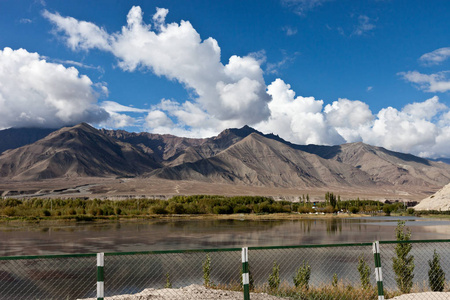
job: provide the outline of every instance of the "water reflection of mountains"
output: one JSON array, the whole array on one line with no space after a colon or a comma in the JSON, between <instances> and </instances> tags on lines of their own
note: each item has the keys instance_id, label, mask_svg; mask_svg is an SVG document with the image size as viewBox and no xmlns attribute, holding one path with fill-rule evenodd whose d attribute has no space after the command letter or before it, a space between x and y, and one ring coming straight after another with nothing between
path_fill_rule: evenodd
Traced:
<instances>
[{"instance_id":1,"label":"water reflection of mountains","mask_svg":"<svg viewBox=\"0 0 450 300\"><path fill-rule=\"evenodd\" d=\"M319 244L371 242L375 240L394 240L395 219L391 221L392 226L386 226L380 225L372 219L311 218L298 220L255 221L243 220L215 220L149 221L81 224L43 226L38 224L31 226L22 226L3 224L0 228L0 256L9 255L25 255L48 254L140 251L169 250L255 246L273 246ZM412 226L413 239L432 239L447 238L450 230L450 222L446 222L443 226L420 226ZM378 220L382 222L387 220Z\"/></svg>"}]
</instances>

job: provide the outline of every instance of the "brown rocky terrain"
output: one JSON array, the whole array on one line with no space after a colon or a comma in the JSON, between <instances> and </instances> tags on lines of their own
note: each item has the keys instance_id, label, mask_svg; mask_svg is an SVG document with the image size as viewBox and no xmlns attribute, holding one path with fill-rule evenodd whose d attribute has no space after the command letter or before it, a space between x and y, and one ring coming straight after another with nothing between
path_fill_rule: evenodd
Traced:
<instances>
[{"instance_id":1,"label":"brown rocky terrain","mask_svg":"<svg viewBox=\"0 0 450 300\"><path fill-rule=\"evenodd\" d=\"M52 132L58 129L38 128L8 128L10 129L0 130L0 154L6 150L18 148L25 145L31 144L45 137Z\"/></svg>"},{"instance_id":2,"label":"brown rocky terrain","mask_svg":"<svg viewBox=\"0 0 450 300\"><path fill-rule=\"evenodd\" d=\"M295 145L272 134L265 135L247 126L239 129L227 129L216 137L197 139L146 133L131 133L121 130L98 130L84 123L71 127L62 128L29 145L6 151L0 155L0 190L3 194L20 193L20 188L35 186L34 193L45 195L59 194L54 190L65 190L64 194L113 195L175 194L207 191L214 194L228 194L232 193L274 195L322 192L328 190L339 191L349 194L370 195L383 198L402 198L415 200L428 196L450 182L450 165L361 143L346 144L335 146ZM49 188L39 188L45 185Z\"/></svg>"},{"instance_id":3,"label":"brown rocky terrain","mask_svg":"<svg viewBox=\"0 0 450 300\"><path fill-rule=\"evenodd\" d=\"M15 149L6 151L0 156L0 177L15 180L36 180L67 177L100 177L109 175L126 176L135 176L152 170L161 166L151 156L147 155L132 145L115 140L103 134L96 129L83 123L72 127L65 127L32 144Z\"/></svg>"}]
</instances>

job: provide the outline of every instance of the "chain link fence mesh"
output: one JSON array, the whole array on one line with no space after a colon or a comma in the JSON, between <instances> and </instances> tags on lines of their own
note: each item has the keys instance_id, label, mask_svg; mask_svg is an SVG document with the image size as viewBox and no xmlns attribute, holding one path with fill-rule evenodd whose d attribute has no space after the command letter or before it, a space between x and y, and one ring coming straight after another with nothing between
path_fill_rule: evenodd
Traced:
<instances>
[{"instance_id":1,"label":"chain link fence mesh","mask_svg":"<svg viewBox=\"0 0 450 300\"><path fill-rule=\"evenodd\" d=\"M258 300L293 299L379 299L376 287L374 256L371 242L362 244L272 247L252 247L248 250L251 299ZM147 299L243 299L241 249L210 249L206 250L146 252L132 253L106 253L104 259L104 299L142 300ZM16 257L0 257L0 300L7 299L97 299L97 263L95 255L66 255L62 256ZM380 242L384 292L386 299L403 295L401 299L450 299L449 287L450 273L450 241ZM417 298L413 298L413 293L421 293ZM393 262L402 256L401 262Z\"/></svg>"},{"instance_id":2,"label":"chain link fence mesh","mask_svg":"<svg viewBox=\"0 0 450 300\"><path fill-rule=\"evenodd\" d=\"M427 242L407 241L405 242L380 242L381 263L383 272L384 286L388 297L392 297L404 294L417 293L423 293L432 291L439 292L450 292L449 282L450 276L450 244L441 242ZM424 299L450 299L450 293L444 298L438 293L428 293L423 295ZM435 261L433 267L429 264L433 263L434 252L436 255ZM403 299L408 299L412 297L403 296Z\"/></svg>"},{"instance_id":3,"label":"chain link fence mesh","mask_svg":"<svg viewBox=\"0 0 450 300\"><path fill-rule=\"evenodd\" d=\"M48 300L75 299L81 295L88 297L92 297L96 295L96 258L94 254L86 257L81 256L65 257L48 257L0 260L0 300L28 299L44 299Z\"/></svg>"}]
</instances>

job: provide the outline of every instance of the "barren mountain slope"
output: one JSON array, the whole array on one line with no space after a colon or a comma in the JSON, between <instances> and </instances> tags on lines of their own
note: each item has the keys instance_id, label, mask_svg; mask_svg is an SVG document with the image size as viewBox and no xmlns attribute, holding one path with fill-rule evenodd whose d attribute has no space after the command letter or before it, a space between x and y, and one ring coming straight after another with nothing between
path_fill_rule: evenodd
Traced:
<instances>
[{"instance_id":1,"label":"barren mountain slope","mask_svg":"<svg viewBox=\"0 0 450 300\"><path fill-rule=\"evenodd\" d=\"M434 186L441 186L450 182L450 165L444 163L431 161L408 154L391 151L381 147L377 147L361 143L355 143L351 144L345 144L340 146L340 151L332 158L345 163L357 167L371 175L376 180L385 180L397 185Z\"/></svg>"},{"instance_id":2,"label":"barren mountain slope","mask_svg":"<svg viewBox=\"0 0 450 300\"><path fill-rule=\"evenodd\" d=\"M180 137L167 134L155 134L144 132L137 133L133 132L129 132L122 130L109 130L101 129L101 132L110 137L120 141L128 143L139 148L146 153L153 154L153 157L160 162L164 162L179 156L186 149L192 146L200 145L204 143L207 139L200 139Z\"/></svg>"},{"instance_id":3,"label":"barren mountain slope","mask_svg":"<svg viewBox=\"0 0 450 300\"><path fill-rule=\"evenodd\" d=\"M242 129L227 129L215 137L199 139L181 137L165 134L164 135L147 133L143 132L139 133L132 133L121 130L109 130L101 129L102 132L111 137L120 141L129 143L141 149L145 152L154 155L155 159L164 164L172 166L188 162L193 162L203 158L208 158L213 156L246 137L256 130L245 125Z\"/></svg>"},{"instance_id":4,"label":"barren mountain slope","mask_svg":"<svg viewBox=\"0 0 450 300\"><path fill-rule=\"evenodd\" d=\"M375 185L367 174L353 167L332 160L328 161L315 155L296 150L282 143L262 136L257 133L253 133L213 157L172 167L168 167L152 172L152 176L168 179L180 180L184 179L191 180L230 182L253 185L293 187L305 187L353 185Z\"/></svg>"},{"instance_id":5,"label":"barren mountain slope","mask_svg":"<svg viewBox=\"0 0 450 300\"><path fill-rule=\"evenodd\" d=\"M358 168L364 171L372 177L375 181L382 180L387 181L395 185L432 186L442 186L450 182L450 165L440 162L436 162L425 159L409 154L391 151L381 147L373 146L359 142L334 146L325 146L311 145L303 146L295 145L296 149L300 149L307 152L316 154L324 158L338 161Z\"/></svg>"},{"instance_id":6,"label":"barren mountain slope","mask_svg":"<svg viewBox=\"0 0 450 300\"><path fill-rule=\"evenodd\" d=\"M96 129L83 123L76 126L63 128L32 144L16 149L4 152L0 157L0 177L6 177L17 180L35 180L62 177L85 176L106 176L111 175L132 176L153 170L160 166L152 158L129 144L123 143L106 136Z\"/></svg>"},{"instance_id":7,"label":"barren mountain slope","mask_svg":"<svg viewBox=\"0 0 450 300\"><path fill-rule=\"evenodd\" d=\"M11 149L15 149L21 147L25 145L31 144L45 137L52 132L56 131L58 129L36 128L10 128L8 129L0 130L0 154L5 151Z\"/></svg>"},{"instance_id":8,"label":"barren mountain slope","mask_svg":"<svg viewBox=\"0 0 450 300\"><path fill-rule=\"evenodd\" d=\"M439 210L446 211L450 210L450 184L448 184L445 186L440 190L434 194L422 200L419 204L414 207L417 210Z\"/></svg>"}]
</instances>

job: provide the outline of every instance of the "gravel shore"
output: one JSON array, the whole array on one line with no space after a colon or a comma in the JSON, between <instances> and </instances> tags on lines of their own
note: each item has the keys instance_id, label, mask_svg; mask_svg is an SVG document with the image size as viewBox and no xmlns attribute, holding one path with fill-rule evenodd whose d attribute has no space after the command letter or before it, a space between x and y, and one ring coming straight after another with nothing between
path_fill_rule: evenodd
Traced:
<instances>
[{"instance_id":1,"label":"gravel shore","mask_svg":"<svg viewBox=\"0 0 450 300\"><path fill-rule=\"evenodd\" d=\"M167 300L184 300L188 299L205 300L217 299L226 300L243 300L243 293L241 292L214 289L210 289L200 285L191 285L189 286L177 289L151 289L153 288L146 289L139 293L131 295L121 295L103 298L106 300ZM271 296L265 293L251 293L251 300L279 300L284 298L282 298ZM96 300L96 298L83 299L86 300Z\"/></svg>"},{"instance_id":2,"label":"gravel shore","mask_svg":"<svg viewBox=\"0 0 450 300\"><path fill-rule=\"evenodd\" d=\"M418 293L406 294L392 298L392 300L445 300L450 299L450 292L425 292L421 293Z\"/></svg>"}]
</instances>

